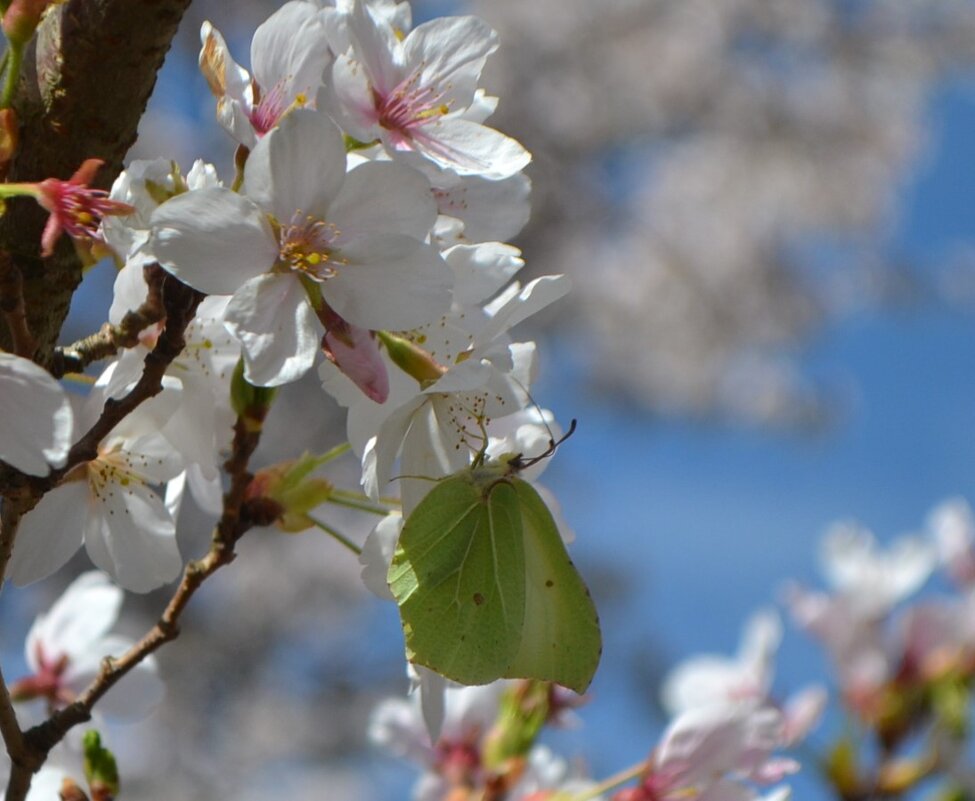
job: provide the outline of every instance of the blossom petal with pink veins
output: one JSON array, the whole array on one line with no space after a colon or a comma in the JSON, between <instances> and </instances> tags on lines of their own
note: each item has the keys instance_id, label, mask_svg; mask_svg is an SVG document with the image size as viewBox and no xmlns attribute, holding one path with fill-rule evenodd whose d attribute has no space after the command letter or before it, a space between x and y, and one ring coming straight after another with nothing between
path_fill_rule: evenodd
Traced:
<instances>
[{"instance_id":1,"label":"blossom petal with pink veins","mask_svg":"<svg viewBox=\"0 0 975 801\"><path fill-rule=\"evenodd\" d=\"M403 234L422 241L428 237L437 217L437 210L428 180L420 173L407 166L390 162L368 162L350 171L340 193L328 211L328 220L336 225L341 232L338 243L347 242L370 234Z\"/></svg>"},{"instance_id":2,"label":"blossom petal with pink veins","mask_svg":"<svg viewBox=\"0 0 975 801\"><path fill-rule=\"evenodd\" d=\"M130 671L99 700L98 708L100 713L120 722L133 722L145 717L161 702L165 694L165 684L158 675L155 659L151 656L139 663ZM109 635L93 645L98 646L88 650L69 666L68 680L73 690L80 692L97 676L105 656L120 657L134 644L130 639L115 635Z\"/></svg>"},{"instance_id":3,"label":"blossom petal with pink veins","mask_svg":"<svg viewBox=\"0 0 975 801\"><path fill-rule=\"evenodd\" d=\"M151 216L151 236L146 250L167 270L189 285L207 294L232 294L246 281L271 269L277 259L279 250L278 242L262 210L249 199L222 187L211 187L179 195L161 204Z\"/></svg>"},{"instance_id":4,"label":"blossom petal with pink veins","mask_svg":"<svg viewBox=\"0 0 975 801\"><path fill-rule=\"evenodd\" d=\"M120 586L134 592L147 592L175 579L179 574L183 564L176 542L174 522L161 499L151 489L137 481L132 481L126 486L117 485L106 487L97 508L90 511L85 527L85 542L88 553L95 565L109 573Z\"/></svg>"},{"instance_id":5,"label":"blossom petal with pink veins","mask_svg":"<svg viewBox=\"0 0 975 801\"><path fill-rule=\"evenodd\" d=\"M248 381L257 386L277 386L297 380L313 366L322 331L302 285L294 274L268 274L251 279L235 293L226 310L225 323L228 329L242 344L245 363L245 375Z\"/></svg>"},{"instance_id":6,"label":"blossom petal with pink veins","mask_svg":"<svg viewBox=\"0 0 975 801\"><path fill-rule=\"evenodd\" d=\"M310 110L296 110L284 118L276 129L267 134L254 148L245 166L244 193L265 211L275 216L281 225L288 225L296 213L323 218L345 179L346 157L342 135L333 122L324 114Z\"/></svg>"},{"instance_id":7,"label":"blossom petal with pink veins","mask_svg":"<svg viewBox=\"0 0 975 801\"><path fill-rule=\"evenodd\" d=\"M48 475L51 465L59 466L64 463L71 445L73 414L65 392L57 381L46 371L29 360L6 353L0 353L0 459L31 475Z\"/></svg>"},{"instance_id":8,"label":"blossom petal with pink veins","mask_svg":"<svg viewBox=\"0 0 975 801\"><path fill-rule=\"evenodd\" d=\"M456 16L435 19L418 26L407 37L403 43L404 63L411 68L420 67L420 85L437 87L445 92L443 102L466 109L472 103L479 78L487 58L498 49L498 35L485 21L473 16Z\"/></svg>"},{"instance_id":9,"label":"blossom petal with pink veins","mask_svg":"<svg viewBox=\"0 0 975 801\"><path fill-rule=\"evenodd\" d=\"M82 480L63 484L47 493L33 510L23 518L16 539L7 575L19 587L47 577L65 564L82 544L83 534L81 523L73 524L80 512L86 509L89 502L87 483Z\"/></svg>"},{"instance_id":10,"label":"blossom petal with pink veins","mask_svg":"<svg viewBox=\"0 0 975 801\"><path fill-rule=\"evenodd\" d=\"M369 78L361 63L348 55L340 55L332 66L331 74L332 80L320 91L317 103L317 108L329 110L351 136L363 142L370 142L378 136L377 128L379 115L371 91Z\"/></svg>"},{"instance_id":11,"label":"blossom petal with pink veins","mask_svg":"<svg viewBox=\"0 0 975 801\"><path fill-rule=\"evenodd\" d=\"M36 660L39 645L47 660L56 662L61 655L68 655L74 665L75 660L88 652L94 644L105 635L117 620L123 599L123 591L111 583L107 575L99 571L88 571L74 580L47 613L38 616L31 628L26 639L25 650L28 665L35 673L39 667Z\"/></svg>"},{"instance_id":12,"label":"blossom petal with pink veins","mask_svg":"<svg viewBox=\"0 0 975 801\"><path fill-rule=\"evenodd\" d=\"M508 178L524 169L531 162L531 154L516 140L490 127L451 115L434 119L412 130L412 146L407 146L401 138L392 136L384 130L380 136L388 150L418 169L426 168L419 154L445 169L455 170L461 176L477 175L490 180L499 180Z\"/></svg>"},{"instance_id":13,"label":"blossom petal with pink veins","mask_svg":"<svg viewBox=\"0 0 975 801\"><path fill-rule=\"evenodd\" d=\"M335 277L328 280L324 289L326 300L345 319L355 325L370 329L406 330L433 321L450 307L452 277L449 269L436 249L408 236L393 234L360 239L343 246L339 256L346 262Z\"/></svg>"},{"instance_id":14,"label":"blossom petal with pink veins","mask_svg":"<svg viewBox=\"0 0 975 801\"><path fill-rule=\"evenodd\" d=\"M331 54L327 45L323 13L315 3L304 0L292 0L280 8L255 30L251 46L251 63L254 77L264 94L272 90L279 81L286 81L295 93L317 88L331 59Z\"/></svg>"},{"instance_id":15,"label":"blossom petal with pink veins","mask_svg":"<svg viewBox=\"0 0 975 801\"><path fill-rule=\"evenodd\" d=\"M386 95L394 89L405 76L403 65L398 63L396 56L400 51L401 45L393 27L385 21L375 19L366 2L356 1L349 19L349 32L356 58L361 62L372 88L382 95Z\"/></svg>"}]
</instances>

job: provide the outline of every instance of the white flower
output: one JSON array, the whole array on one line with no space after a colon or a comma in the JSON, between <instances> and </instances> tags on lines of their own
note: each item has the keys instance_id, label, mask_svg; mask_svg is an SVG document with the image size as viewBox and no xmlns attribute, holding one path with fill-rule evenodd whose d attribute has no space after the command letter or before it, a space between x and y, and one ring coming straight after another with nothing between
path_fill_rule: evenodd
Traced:
<instances>
[{"instance_id":1,"label":"white flower","mask_svg":"<svg viewBox=\"0 0 975 801\"><path fill-rule=\"evenodd\" d=\"M254 72L253 78L233 60L221 34L207 21L201 27L201 49L199 64L217 101L217 119L234 139L251 150L259 139L275 127L290 110L313 105L324 74L332 59L326 33L326 20L331 11L306 0L289 0L254 31L251 47L251 61Z\"/></svg>"},{"instance_id":2,"label":"white flower","mask_svg":"<svg viewBox=\"0 0 975 801\"><path fill-rule=\"evenodd\" d=\"M975 518L967 501L962 498L952 498L941 503L928 515L927 528L933 538L940 563L952 579L963 586L971 585L975 580Z\"/></svg>"},{"instance_id":3,"label":"white flower","mask_svg":"<svg viewBox=\"0 0 975 801\"><path fill-rule=\"evenodd\" d=\"M170 480L184 470L183 461L159 431L172 414L176 398L166 391L136 409L99 443L96 459L75 468L22 519L9 566L9 576L18 586L42 579L64 565L84 541L91 560L125 589L143 593L175 579L183 565L176 545L174 521L160 498L150 487ZM93 389L79 421L83 431L98 418L106 397L103 389Z\"/></svg>"},{"instance_id":4,"label":"white flower","mask_svg":"<svg viewBox=\"0 0 975 801\"><path fill-rule=\"evenodd\" d=\"M775 783L800 768L794 760L774 756L773 752L784 744L782 717L775 709L740 705L697 708L684 713L674 720L667 729L657 750L652 772L645 780L652 788L655 797L678 798L688 795L713 800L731 798L742 801L757 798L757 794L752 788L740 783L742 779L763 784Z\"/></svg>"},{"instance_id":5,"label":"white flower","mask_svg":"<svg viewBox=\"0 0 975 801\"><path fill-rule=\"evenodd\" d=\"M379 139L394 158L407 160L411 165L421 167L425 163L463 175L479 175L492 180L507 178L525 168L531 155L516 141L480 123L481 109L475 106L477 84L486 59L497 47L497 34L476 16L435 19L414 29L401 40L392 26L377 17L365 3L354 3L348 23L352 49L335 60L327 99L344 128L355 138L366 143Z\"/></svg>"},{"instance_id":6,"label":"white flower","mask_svg":"<svg viewBox=\"0 0 975 801\"><path fill-rule=\"evenodd\" d=\"M29 360L7 353L0 353L0 459L28 474L41 476L47 474L52 466L58 467L64 463L71 445L72 410L62 387L49 373Z\"/></svg>"},{"instance_id":7,"label":"white flower","mask_svg":"<svg viewBox=\"0 0 975 801\"><path fill-rule=\"evenodd\" d=\"M718 704L763 701L767 698L774 674L774 657L782 637L781 622L773 610L766 609L755 613L747 622L737 656L733 658L716 655L700 655L681 663L668 674L662 685L661 698L665 709L674 716L690 709Z\"/></svg>"},{"instance_id":8,"label":"white flower","mask_svg":"<svg viewBox=\"0 0 975 801\"><path fill-rule=\"evenodd\" d=\"M848 598L865 617L879 617L885 615L898 603L916 592L928 579L935 566L935 555L930 545L919 538L909 537L894 542L884 550L880 550L871 532L854 522L843 522L832 525L824 537L821 552L822 569L827 580L837 592Z\"/></svg>"},{"instance_id":9,"label":"white flower","mask_svg":"<svg viewBox=\"0 0 975 801\"><path fill-rule=\"evenodd\" d=\"M50 708L61 707L71 703L96 677L106 656L120 656L134 644L131 640L108 633L116 621L123 599L123 592L101 572L92 571L83 574L73 581L47 613L38 616L28 634L25 647L26 661L32 675L14 683L10 690L15 700L44 699ZM99 711L111 717L131 720L144 716L161 700L164 687L158 676L154 659L150 656L143 660L105 694L98 704Z\"/></svg>"},{"instance_id":10,"label":"white flower","mask_svg":"<svg viewBox=\"0 0 975 801\"><path fill-rule=\"evenodd\" d=\"M245 166L243 196L219 187L185 193L161 205L152 216L152 235L147 249L167 269L192 286L209 294L233 294L224 321L243 345L247 379L256 385L275 386L296 380L312 366L323 332L316 314L326 306L353 325L368 329L406 329L436 318L450 303L450 272L434 248L424 242L437 215L427 181L417 172L393 163L367 163L345 174L345 151L341 134L325 116L311 111L295 111L256 145Z\"/></svg>"},{"instance_id":11,"label":"white flower","mask_svg":"<svg viewBox=\"0 0 975 801\"><path fill-rule=\"evenodd\" d=\"M100 226L106 242L126 264L116 282L116 287L141 280L141 267L153 259L138 252L149 236L149 220L153 211L165 200L182 192L220 185L214 166L198 159L184 178L175 162L160 158L152 160L135 160L114 181L110 195L110 199L125 203L133 208L133 214L104 217ZM118 291L108 318L117 325L126 311L137 308L146 295L143 283L142 295L133 306L119 308ZM121 278L127 271L136 273L133 277Z\"/></svg>"}]
</instances>

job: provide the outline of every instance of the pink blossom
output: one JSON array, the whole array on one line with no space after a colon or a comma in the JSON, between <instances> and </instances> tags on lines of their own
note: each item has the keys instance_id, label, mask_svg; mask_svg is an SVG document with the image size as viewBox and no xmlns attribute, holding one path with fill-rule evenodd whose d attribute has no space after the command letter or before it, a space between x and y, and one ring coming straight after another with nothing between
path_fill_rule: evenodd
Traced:
<instances>
[{"instance_id":1,"label":"pink blossom","mask_svg":"<svg viewBox=\"0 0 975 801\"><path fill-rule=\"evenodd\" d=\"M37 201L50 215L41 237L41 255L45 257L52 255L56 243L61 234L65 233L75 240L89 240L104 241L98 229L103 217L110 215L125 215L133 213L134 208L128 204L110 199L108 191L91 188L89 184L103 163L100 159L92 158L85 161L68 181L50 178L36 184Z\"/></svg>"}]
</instances>

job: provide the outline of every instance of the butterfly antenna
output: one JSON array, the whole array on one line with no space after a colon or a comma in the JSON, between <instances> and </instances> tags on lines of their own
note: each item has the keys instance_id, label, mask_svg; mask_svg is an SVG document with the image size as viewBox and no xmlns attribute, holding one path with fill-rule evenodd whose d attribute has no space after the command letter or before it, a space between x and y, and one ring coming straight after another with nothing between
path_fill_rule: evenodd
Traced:
<instances>
[{"instance_id":1,"label":"butterfly antenna","mask_svg":"<svg viewBox=\"0 0 975 801\"><path fill-rule=\"evenodd\" d=\"M529 459L524 459L521 453L509 462L514 468L520 470L525 469L553 455L559 446L569 438L575 432L577 425L577 419L572 419L566 432L557 441L550 437L549 446L543 453Z\"/></svg>"}]
</instances>

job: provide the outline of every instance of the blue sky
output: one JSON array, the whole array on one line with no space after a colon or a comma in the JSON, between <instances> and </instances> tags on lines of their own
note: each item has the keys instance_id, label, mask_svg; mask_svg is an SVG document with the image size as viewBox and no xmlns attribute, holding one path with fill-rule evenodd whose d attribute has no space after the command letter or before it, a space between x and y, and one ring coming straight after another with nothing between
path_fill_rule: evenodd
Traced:
<instances>
[{"instance_id":1,"label":"blue sky","mask_svg":"<svg viewBox=\"0 0 975 801\"><path fill-rule=\"evenodd\" d=\"M970 309L923 303L908 307L861 312L824 331L802 357L812 372L839 377L852 391L844 416L831 431L809 437L750 429L651 421L628 409L597 402L570 379L553 378L537 394L563 420L579 418L578 432L561 449L544 478L561 500L578 536L576 563L600 576L607 565L620 572L622 591L600 604L607 645L602 667L593 686L594 703L584 712L588 733L568 733L566 745L585 751L597 776L605 776L644 756L662 724L639 678L680 657L703 651L733 653L741 625L754 608L774 601L785 579L817 583L816 548L821 532L833 520L856 517L884 540L920 528L930 508L946 497L960 495L974 501L975 317ZM970 86L952 85L931 104L932 137L920 170L905 187L897 248L924 266L937 261L975 233L971 188L975 183L975 95ZM823 673L824 665L816 648L799 632L787 630L776 687L782 694ZM798 794L822 797L811 774L795 782Z\"/></svg>"}]
</instances>

